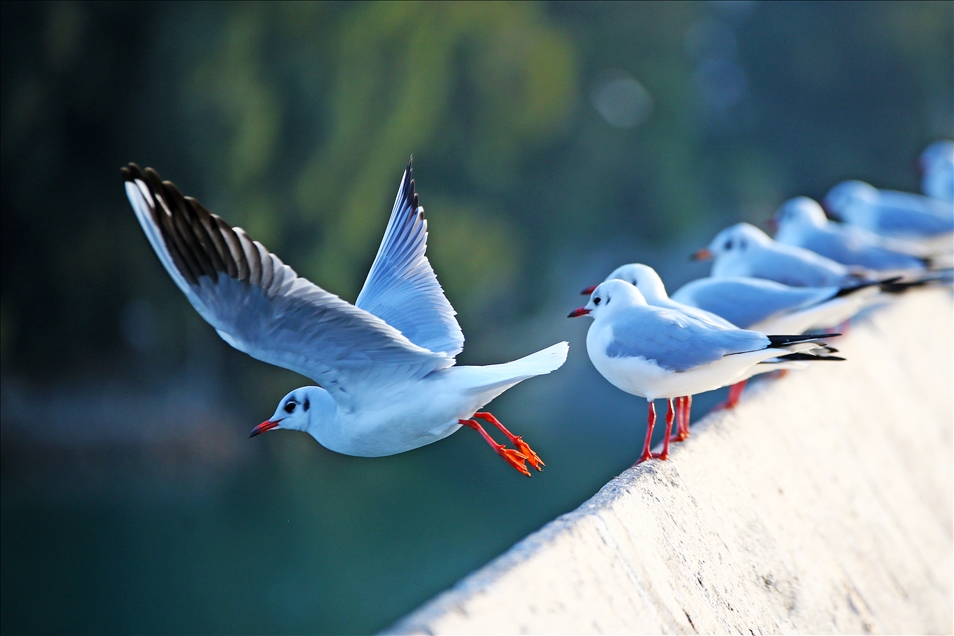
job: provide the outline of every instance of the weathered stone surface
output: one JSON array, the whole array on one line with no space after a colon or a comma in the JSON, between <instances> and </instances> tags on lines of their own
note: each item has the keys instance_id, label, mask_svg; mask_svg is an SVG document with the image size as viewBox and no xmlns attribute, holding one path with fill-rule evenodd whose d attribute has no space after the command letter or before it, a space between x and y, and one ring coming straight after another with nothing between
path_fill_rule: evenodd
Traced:
<instances>
[{"instance_id":1,"label":"weathered stone surface","mask_svg":"<svg viewBox=\"0 0 954 636\"><path fill-rule=\"evenodd\" d=\"M951 293L937 290L910 294L868 316L837 344L849 361L821 365L754 387L734 411L711 414L695 428L689 442L676 446L669 462L650 462L620 475L577 510L557 519L391 628L395 633L951 633L954 629L952 614L952 511L954 392Z\"/></svg>"}]
</instances>

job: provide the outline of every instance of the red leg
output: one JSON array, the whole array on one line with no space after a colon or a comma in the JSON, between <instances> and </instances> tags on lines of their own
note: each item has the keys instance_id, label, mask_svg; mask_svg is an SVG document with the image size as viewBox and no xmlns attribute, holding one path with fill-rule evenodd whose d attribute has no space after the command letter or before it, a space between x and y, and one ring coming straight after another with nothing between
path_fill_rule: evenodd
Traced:
<instances>
[{"instance_id":1,"label":"red leg","mask_svg":"<svg viewBox=\"0 0 954 636\"><path fill-rule=\"evenodd\" d=\"M536 469L540 472L545 464L542 460L529 446L520 436L515 436L498 421L493 415L488 412L476 412L473 417L481 418L497 427L510 441L517 449L522 454L526 457L528 462Z\"/></svg>"},{"instance_id":2,"label":"red leg","mask_svg":"<svg viewBox=\"0 0 954 636\"><path fill-rule=\"evenodd\" d=\"M725 401L712 408L713 411L725 409L732 409L738 404L747 382L747 380L742 381L730 386L728 399Z\"/></svg>"},{"instance_id":3,"label":"red leg","mask_svg":"<svg viewBox=\"0 0 954 636\"><path fill-rule=\"evenodd\" d=\"M693 399L691 395L684 397L684 434L687 439L690 434L691 413L692 401Z\"/></svg>"},{"instance_id":4,"label":"red leg","mask_svg":"<svg viewBox=\"0 0 954 636\"><path fill-rule=\"evenodd\" d=\"M661 453L653 455L653 457L662 460L667 460L668 456L670 440L675 413L673 399L671 398L667 400L668 402L668 408L666 418L666 427L663 439L663 450Z\"/></svg>"},{"instance_id":5,"label":"red leg","mask_svg":"<svg viewBox=\"0 0 954 636\"><path fill-rule=\"evenodd\" d=\"M676 399L677 434L671 438L671 442L681 442L689 437L689 414L691 406L691 396L677 397Z\"/></svg>"},{"instance_id":6,"label":"red leg","mask_svg":"<svg viewBox=\"0 0 954 636\"><path fill-rule=\"evenodd\" d=\"M643 450L640 457L635 464L639 464L652 458L651 449L651 445L652 435L656 419L656 413L653 401L648 399L648 416L647 431Z\"/></svg>"},{"instance_id":7,"label":"red leg","mask_svg":"<svg viewBox=\"0 0 954 636\"><path fill-rule=\"evenodd\" d=\"M472 428L477 431L492 448L510 465L520 472L530 478L531 474L525 465L526 456L513 449L504 448L505 446L494 441L478 422L474 420L459 420L460 424Z\"/></svg>"}]
</instances>

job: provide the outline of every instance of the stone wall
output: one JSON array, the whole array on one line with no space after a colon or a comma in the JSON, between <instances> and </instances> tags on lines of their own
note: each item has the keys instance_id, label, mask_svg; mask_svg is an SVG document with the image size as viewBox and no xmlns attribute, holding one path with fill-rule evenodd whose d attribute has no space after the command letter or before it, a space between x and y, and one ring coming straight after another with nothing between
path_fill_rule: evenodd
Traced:
<instances>
[{"instance_id":1,"label":"stone wall","mask_svg":"<svg viewBox=\"0 0 954 636\"><path fill-rule=\"evenodd\" d=\"M951 293L937 289L908 294L858 320L851 333L836 343L849 361L824 364L752 387L736 410L711 414L693 428L691 440L675 447L669 462L652 461L624 472L578 509L555 520L389 629L397 633L951 633L954 629L952 614L952 525L954 348Z\"/></svg>"}]
</instances>

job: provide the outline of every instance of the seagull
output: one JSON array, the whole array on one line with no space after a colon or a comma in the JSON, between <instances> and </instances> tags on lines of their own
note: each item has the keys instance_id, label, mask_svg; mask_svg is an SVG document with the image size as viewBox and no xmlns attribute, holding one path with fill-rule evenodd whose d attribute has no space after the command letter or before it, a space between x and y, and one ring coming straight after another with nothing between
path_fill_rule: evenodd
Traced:
<instances>
[{"instance_id":1,"label":"seagull","mask_svg":"<svg viewBox=\"0 0 954 636\"><path fill-rule=\"evenodd\" d=\"M672 299L685 305L710 312L727 320L740 328L767 333L801 333L832 328L851 318L881 293L882 282L864 282L844 287L793 287L765 279L746 277L699 278L686 284L673 294Z\"/></svg>"},{"instance_id":2,"label":"seagull","mask_svg":"<svg viewBox=\"0 0 954 636\"><path fill-rule=\"evenodd\" d=\"M809 353L820 346L818 335L772 336L735 328L721 328L673 309L650 306L638 288L622 280L610 280L597 285L586 305L571 312L569 318L589 315L594 319L587 333L587 351L593 365L611 384L628 393L646 398L648 402L648 428L643 450L637 463L653 458L667 459L674 414L673 399L717 389L735 382L748 373L752 367L770 359L796 354L805 360L814 357ZM668 407L663 452L655 456L650 452L652 434L656 418L654 399L667 399Z\"/></svg>"},{"instance_id":3,"label":"seagull","mask_svg":"<svg viewBox=\"0 0 954 636\"><path fill-rule=\"evenodd\" d=\"M804 248L780 243L775 241L761 230L748 223L739 223L723 230L716 236L707 248L700 249L691 257L695 260L714 259L710 276L719 278L729 276L762 278L797 287L841 287L874 279L873 273L861 267L849 267Z\"/></svg>"},{"instance_id":4,"label":"seagull","mask_svg":"<svg viewBox=\"0 0 954 636\"><path fill-rule=\"evenodd\" d=\"M880 190L865 182L854 180L840 183L832 188L823 199L822 204L826 212L834 218L888 237L919 241L932 249L947 253L951 251L954 234L954 206L951 202L911 193L886 190Z\"/></svg>"},{"instance_id":5,"label":"seagull","mask_svg":"<svg viewBox=\"0 0 954 636\"><path fill-rule=\"evenodd\" d=\"M779 243L805 248L847 266L860 266L877 272L881 275L896 274L907 275L924 273L931 260L891 248L890 240L863 228L829 221L820 205L809 197L796 197L781 205L770 222L778 228L774 238Z\"/></svg>"},{"instance_id":6,"label":"seagull","mask_svg":"<svg viewBox=\"0 0 954 636\"><path fill-rule=\"evenodd\" d=\"M272 416L251 430L250 437L275 429L305 431L327 449L347 455L370 457L393 455L441 440L464 426L474 429L512 467L529 477L526 463L541 471L544 463L522 438L511 433L491 414L478 409L524 379L556 371L566 359L569 344L562 342L510 363L485 366L455 366L455 356L463 350L464 335L425 255L427 226L408 161L381 245L354 306L302 277L238 227L231 226L149 168L142 170L133 163L122 169L127 197L148 239L166 270L194 307L227 343L259 360L303 374L320 385L298 388L284 396ZM477 419L497 427L516 449L495 442Z\"/></svg>"},{"instance_id":7,"label":"seagull","mask_svg":"<svg viewBox=\"0 0 954 636\"><path fill-rule=\"evenodd\" d=\"M919 158L918 165L922 175L922 194L950 203L954 202L954 141L946 140L939 140L929 145L922 153Z\"/></svg>"},{"instance_id":8,"label":"seagull","mask_svg":"<svg viewBox=\"0 0 954 636\"><path fill-rule=\"evenodd\" d=\"M758 326L745 325L733 322L707 308L669 297L662 279L652 267L639 263L631 263L617 268L606 277L603 282L618 279L629 283L640 290L648 305L676 310L712 326L722 329L747 329L764 333L803 333L808 328L786 330L790 325L786 324ZM731 386L728 400L714 408L734 408L738 402L748 379L755 375L770 372L805 368L806 364L802 360L784 357L767 360L751 367L745 376ZM671 441L682 441L689 436L689 423L692 399L692 395L676 398L677 422L677 434ZM827 355L837 351L830 348L812 353L818 358L837 359ZM580 292L589 295L595 290L595 285ZM746 304L757 299L740 299L739 303ZM725 279L702 279L718 281ZM748 279L763 282L757 279Z\"/></svg>"}]
</instances>

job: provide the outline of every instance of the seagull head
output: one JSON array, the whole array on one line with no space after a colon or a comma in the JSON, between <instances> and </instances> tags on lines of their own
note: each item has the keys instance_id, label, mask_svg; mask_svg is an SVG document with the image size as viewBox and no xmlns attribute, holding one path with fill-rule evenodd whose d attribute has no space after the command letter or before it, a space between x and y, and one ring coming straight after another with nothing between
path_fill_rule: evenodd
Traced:
<instances>
[{"instance_id":1,"label":"seagull head","mask_svg":"<svg viewBox=\"0 0 954 636\"><path fill-rule=\"evenodd\" d=\"M875 187L865 182L854 180L850 180L837 184L827 193L822 202L823 209L831 216L840 220L858 223L858 221L851 219L859 214L864 214L864 211L877 204L879 193Z\"/></svg>"},{"instance_id":2,"label":"seagull head","mask_svg":"<svg viewBox=\"0 0 954 636\"><path fill-rule=\"evenodd\" d=\"M576 309L567 316L572 318L587 315L595 319L616 311L621 308L636 305L646 305L646 299L637 287L623 280L615 279L603 282L594 289L587 304L583 307Z\"/></svg>"},{"instance_id":3,"label":"seagull head","mask_svg":"<svg viewBox=\"0 0 954 636\"><path fill-rule=\"evenodd\" d=\"M923 175L935 169L941 164L954 162L954 142L947 140L939 140L929 145L920 155L918 161L918 168L922 175Z\"/></svg>"},{"instance_id":4,"label":"seagull head","mask_svg":"<svg viewBox=\"0 0 954 636\"><path fill-rule=\"evenodd\" d=\"M310 432L312 421L316 414L324 411L328 400L332 400L326 391L316 386L298 388L284 396L280 402L275 412L269 419L254 427L248 437L253 437L274 429L282 429L306 431Z\"/></svg>"},{"instance_id":5,"label":"seagull head","mask_svg":"<svg viewBox=\"0 0 954 636\"><path fill-rule=\"evenodd\" d=\"M644 298L649 302L668 298L664 283L659 275L652 267L638 263L632 263L619 267L606 277L605 282L617 279L627 282L638 288ZM595 286L583 292L590 294L595 290Z\"/></svg>"},{"instance_id":6,"label":"seagull head","mask_svg":"<svg viewBox=\"0 0 954 636\"><path fill-rule=\"evenodd\" d=\"M742 258L754 247L771 243L771 238L761 230L749 223L739 223L725 229L718 233L709 246L698 251L692 256L693 260L725 259Z\"/></svg>"},{"instance_id":7,"label":"seagull head","mask_svg":"<svg viewBox=\"0 0 954 636\"><path fill-rule=\"evenodd\" d=\"M771 220L780 234L797 228L810 227L823 228L828 221L822 207L814 200L807 197L801 196L789 200L780 206ZM775 240L779 240L778 235Z\"/></svg>"}]
</instances>

